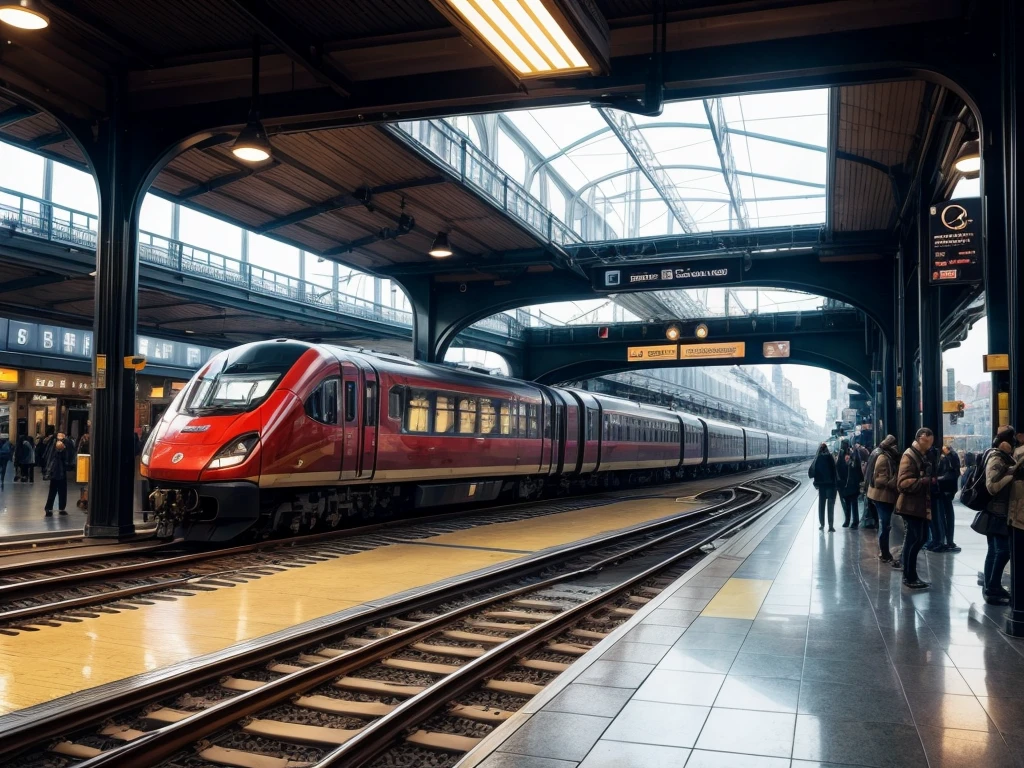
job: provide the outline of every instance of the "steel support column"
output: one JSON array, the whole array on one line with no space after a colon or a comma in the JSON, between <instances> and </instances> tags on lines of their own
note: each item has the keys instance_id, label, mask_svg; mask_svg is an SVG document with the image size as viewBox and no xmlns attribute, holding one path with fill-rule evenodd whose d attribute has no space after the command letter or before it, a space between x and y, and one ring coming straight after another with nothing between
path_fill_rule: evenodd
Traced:
<instances>
[{"instance_id":1,"label":"steel support column","mask_svg":"<svg viewBox=\"0 0 1024 768\"><path fill-rule=\"evenodd\" d=\"M889 341L884 341L882 348L882 368L881 391L883 422L879 437L877 443L888 434L897 435L899 429L898 420L899 412L897 408L896 389L897 348L895 344Z\"/></svg>"},{"instance_id":2,"label":"steel support column","mask_svg":"<svg viewBox=\"0 0 1024 768\"><path fill-rule=\"evenodd\" d=\"M1014 0L1004 0L1003 6L1005 10L1003 72L1004 115L1003 124L1004 143L1003 147L1006 199L1006 239L1008 258L1008 292L1016 299L1008 304L1008 346L1011 363L1009 385L1011 421L1019 430L1024 428L1024 329L1020 326L1024 320L1020 299L1024 294L1024 260L1021 256L1022 239L1020 230L1023 212L1020 186L1022 174L1020 97L1018 90L1024 81L1024 12ZM1011 607L1004 631L1011 636L1024 637L1024 529L1011 528Z\"/></svg>"},{"instance_id":3,"label":"steel support column","mask_svg":"<svg viewBox=\"0 0 1024 768\"><path fill-rule=\"evenodd\" d=\"M902 392L898 438L901 446L910 445L917 428L919 395L916 362L917 358L919 312L917 291L914 282L916 278L916 236L901 251L896 272L897 305L899 314L899 371L898 382L902 388Z\"/></svg>"},{"instance_id":4,"label":"steel support column","mask_svg":"<svg viewBox=\"0 0 1024 768\"><path fill-rule=\"evenodd\" d=\"M96 385L93 390L89 506L85 535L92 537L122 537L134 534L134 487L136 474L135 437L135 370L124 365L124 358L135 354L138 304L138 267L137 250L138 216L145 165L136 161L146 145L145 139L129 129L124 118L123 87L115 87L109 120L101 124L95 156L100 208L98 242L96 256L94 346Z\"/></svg>"},{"instance_id":5,"label":"steel support column","mask_svg":"<svg viewBox=\"0 0 1024 768\"><path fill-rule=\"evenodd\" d=\"M927 200L922 196L918 202L917 237L918 260L917 279L918 307L918 336L920 348L921 394L922 412L921 425L932 429L935 434L935 443L937 447L942 445L943 430L942 401L942 373L941 368L942 354L939 342L940 312L938 293L940 289L930 284L929 251L930 245L928 233L929 215Z\"/></svg>"}]
</instances>

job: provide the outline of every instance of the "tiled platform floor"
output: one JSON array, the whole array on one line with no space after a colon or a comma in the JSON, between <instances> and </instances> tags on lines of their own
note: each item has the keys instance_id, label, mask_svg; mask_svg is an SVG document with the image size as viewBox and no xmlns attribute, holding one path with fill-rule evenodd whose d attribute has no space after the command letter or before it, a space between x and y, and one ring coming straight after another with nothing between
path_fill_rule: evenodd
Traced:
<instances>
[{"instance_id":1,"label":"tiled platform floor","mask_svg":"<svg viewBox=\"0 0 1024 768\"><path fill-rule=\"evenodd\" d=\"M87 516L76 505L82 485L74 481L73 475L69 474L67 507L68 515L60 517L55 510L52 518L44 517L44 510L49 484L41 479L41 472L37 467L35 483L13 483L12 471L9 466L4 484L4 490L0 492L0 536L24 536L30 534L82 530ZM136 483L136 509L142 509L138 494L138 483ZM142 512L137 512L135 524L143 523Z\"/></svg>"},{"instance_id":2,"label":"tiled platform floor","mask_svg":"<svg viewBox=\"0 0 1024 768\"><path fill-rule=\"evenodd\" d=\"M901 574L878 562L873 531L818 532L813 492L807 488L760 542L737 540L667 596L663 594L624 636L607 640L602 654L552 697L540 696L525 709L518 728L477 765L482 768L817 768L845 766L980 768L1024 767L1024 643L1000 634L1002 609L985 606L975 579L984 556L984 540L969 530L964 509L957 533L964 550L960 555L922 553L922 577L932 582L931 590L911 593L901 587Z\"/></svg>"}]
</instances>

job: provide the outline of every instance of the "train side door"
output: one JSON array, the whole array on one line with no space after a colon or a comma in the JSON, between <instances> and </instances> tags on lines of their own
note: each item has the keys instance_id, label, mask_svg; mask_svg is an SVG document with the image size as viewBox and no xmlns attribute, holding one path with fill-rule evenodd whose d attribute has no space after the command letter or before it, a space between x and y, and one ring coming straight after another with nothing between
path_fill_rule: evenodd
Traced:
<instances>
[{"instance_id":1,"label":"train side door","mask_svg":"<svg viewBox=\"0 0 1024 768\"><path fill-rule=\"evenodd\" d=\"M380 406L378 377L375 369L367 367L364 371L363 404L362 415L362 461L360 479L371 479L374 473L377 448L377 435Z\"/></svg>"},{"instance_id":2,"label":"train side door","mask_svg":"<svg viewBox=\"0 0 1024 768\"><path fill-rule=\"evenodd\" d=\"M345 480L357 479L363 477L364 467L362 413L364 405L364 378L360 369L351 362L342 361L342 395L341 422L344 432L343 458L340 479Z\"/></svg>"}]
</instances>

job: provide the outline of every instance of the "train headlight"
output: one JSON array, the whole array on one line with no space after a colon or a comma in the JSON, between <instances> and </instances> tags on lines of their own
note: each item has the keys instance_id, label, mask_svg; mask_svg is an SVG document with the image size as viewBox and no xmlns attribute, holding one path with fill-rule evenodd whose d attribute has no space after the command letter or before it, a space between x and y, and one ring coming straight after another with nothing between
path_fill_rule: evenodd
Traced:
<instances>
[{"instance_id":1,"label":"train headlight","mask_svg":"<svg viewBox=\"0 0 1024 768\"><path fill-rule=\"evenodd\" d=\"M259 441L258 433L250 433L233 439L223 446L209 463L207 469L218 469L236 466L244 462Z\"/></svg>"},{"instance_id":2,"label":"train headlight","mask_svg":"<svg viewBox=\"0 0 1024 768\"><path fill-rule=\"evenodd\" d=\"M142 466L149 467L150 459L158 435L162 430L162 421L159 421L151 431L144 444L140 458Z\"/></svg>"}]
</instances>

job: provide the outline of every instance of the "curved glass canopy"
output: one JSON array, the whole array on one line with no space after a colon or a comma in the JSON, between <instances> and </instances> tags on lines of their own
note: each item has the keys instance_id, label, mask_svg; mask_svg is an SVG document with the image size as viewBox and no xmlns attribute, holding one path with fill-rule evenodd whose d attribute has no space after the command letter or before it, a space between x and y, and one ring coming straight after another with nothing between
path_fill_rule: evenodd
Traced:
<instances>
[{"instance_id":1,"label":"curved glass canopy","mask_svg":"<svg viewBox=\"0 0 1024 768\"><path fill-rule=\"evenodd\" d=\"M446 120L587 242L701 232L824 223L827 175L828 93L825 89L769 93L669 103L659 117L643 117L612 109L577 106L507 112L496 115L450 118Z\"/></svg>"}]
</instances>

